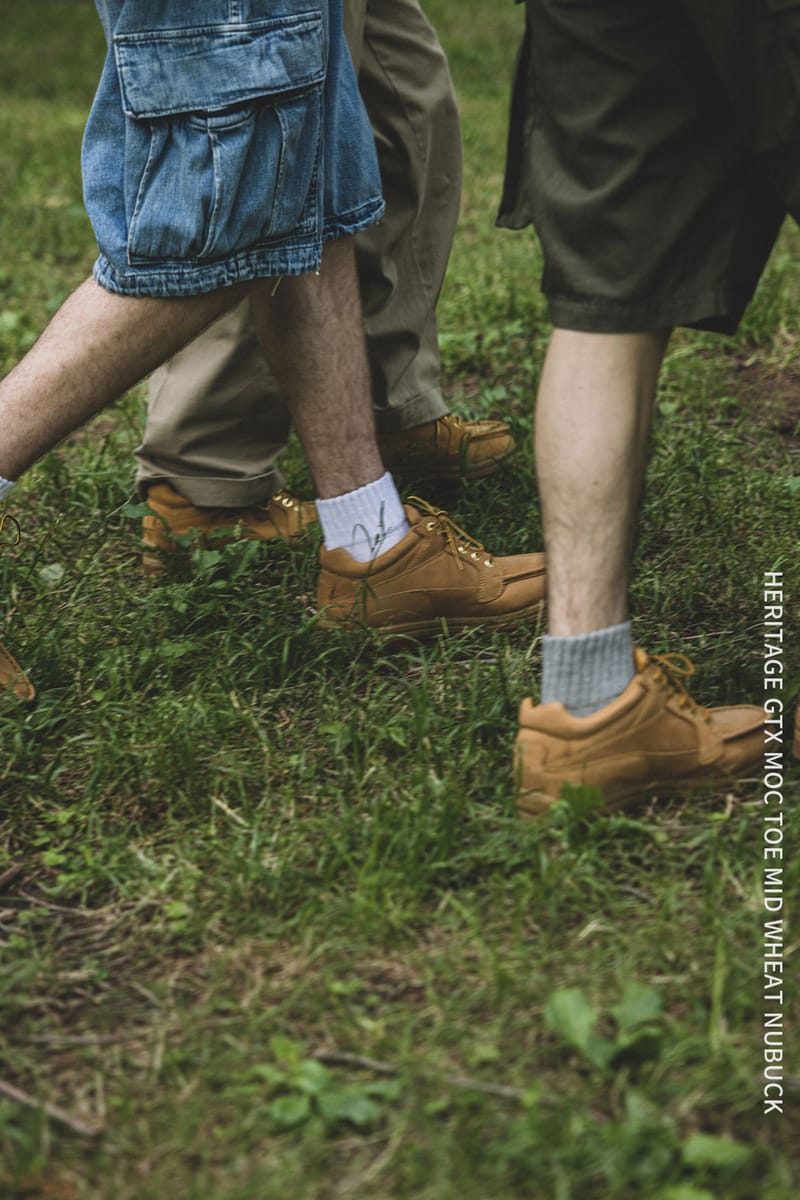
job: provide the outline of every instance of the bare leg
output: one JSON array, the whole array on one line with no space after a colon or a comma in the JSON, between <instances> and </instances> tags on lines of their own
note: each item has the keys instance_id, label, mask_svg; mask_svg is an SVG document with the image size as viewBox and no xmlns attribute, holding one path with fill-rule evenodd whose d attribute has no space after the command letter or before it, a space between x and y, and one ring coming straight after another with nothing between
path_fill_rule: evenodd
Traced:
<instances>
[{"instance_id":1,"label":"bare leg","mask_svg":"<svg viewBox=\"0 0 800 1200\"><path fill-rule=\"evenodd\" d=\"M556 329L553 334L544 366L537 403L536 428L536 464L542 501L546 549L548 557L548 623L551 636L574 636L618 625L626 620L628 575L645 467L656 381L669 333L619 334L592 334Z\"/></svg>"},{"instance_id":2,"label":"bare leg","mask_svg":"<svg viewBox=\"0 0 800 1200\"><path fill-rule=\"evenodd\" d=\"M652 658L634 644L627 614L626 593L657 376L667 337L665 333L599 335L556 330L551 342L541 384L537 417L536 458L543 504L548 568L550 635L542 639L542 704L523 701L516 747L520 789L516 804L523 818L545 813L563 794L564 785L601 789L607 805L640 803L649 795L711 779L725 786L753 771L764 753L764 712L754 705L704 710L690 701L681 682L685 671L668 656Z\"/></svg>"},{"instance_id":3,"label":"bare leg","mask_svg":"<svg viewBox=\"0 0 800 1200\"><path fill-rule=\"evenodd\" d=\"M272 281L261 282L255 289L251 301L253 321L271 367L286 396L321 500L353 491L380 478L385 472L376 441L371 395L352 239L326 243L320 276L307 275L283 279L275 291Z\"/></svg>"},{"instance_id":4,"label":"bare leg","mask_svg":"<svg viewBox=\"0 0 800 1200\"><path fill-rule=\"evenodd\" d=\"M350 539L354 528L367 530L367 543L372 546L371 526L377 522L385 550L404 535L408 525L396 489L384 470L376 442L359 295L351 241L331 243L326 249L321 274L274 281L265 279L202 296L166 300L114 296L89 279L63 305L30 353L0 385L0 478L13 480L62 439L180 348L247 294L251 295L254 324L287 395L321 499L342 498L375 483L377 490L357 499L357 511L342 511ZM322 520L327 544L342 544L329 511Z\"/></svg>"},{"instance_id":5,"label":"bare leg","mask_svg":"<svg viewBox=\"0 0 800 1200\"><path fill-rule=\"evenodd\" d=\"M246 294L249 285L239 285L203 295L171 299L120 296L108 292L90 279L77 288L53 318L33 348L0 384L0 476L13 480L67 435L117 398L186 343Z\"/></svg>"}]
</instances>

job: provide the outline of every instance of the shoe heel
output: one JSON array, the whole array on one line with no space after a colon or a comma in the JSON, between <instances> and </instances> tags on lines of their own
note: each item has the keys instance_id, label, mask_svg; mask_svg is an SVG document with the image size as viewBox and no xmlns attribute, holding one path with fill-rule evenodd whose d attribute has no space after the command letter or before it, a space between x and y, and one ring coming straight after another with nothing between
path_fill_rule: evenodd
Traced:
<instances>
[{"instance_id":1,"label":"shoe heel","mask_svg":"<svg viewBox=\"0 0 800 1200\"><path fill-rule=\"evenodd\" d=\"M146 577L155 577L163 574L165 570L164 565L160 559L145 552L142 556L142 574Z\"/></svg>"}]
</instances>

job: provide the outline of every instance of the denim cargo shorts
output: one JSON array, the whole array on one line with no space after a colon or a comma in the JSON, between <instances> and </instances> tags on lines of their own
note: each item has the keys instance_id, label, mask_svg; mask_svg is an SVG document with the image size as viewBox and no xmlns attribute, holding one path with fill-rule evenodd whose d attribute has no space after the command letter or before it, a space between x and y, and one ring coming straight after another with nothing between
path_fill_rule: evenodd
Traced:
<instances>
[{"instance_id":1,"label":"denim cargo shorts","mask_svg":"<svg viewBox=\"0 0 800 1200\"><path fill-rule=\"evenodd\" d=\"M355 233L377 221L384 211L375 146L342 32L341 0L95 0L110 48L85 132L82 158L85 201L100 251L94 270L96 281L112 292L163 297L196 294L262 276L294 275L319 270L323 241Z\"/></svg>"},{"instance_id":2,"label":"denim cargo shorts","mask_svg":"<svg viewBox=\"0 0 800 1200\"><path fill-rule=\"evenodd\" d=\"M533 222L544 253L543 289L554 325L590 332L640 332L682 325L732 333L754 290L788 208L792 208L791 189L781 183L776 165L793 160L797 179L798 140L786 126L799 76L791 62L786 66L780 123L764 107L759 120L769 132L770 162L763 133L760 146L740 117L738 94L752 88L744 114L754 114L775 89L780 57L748 44L749 25L733 20L749 12L761 38L777 38L768 9L800 11L800 0L726 0L726 4L693 0L527 0L527 25L514 88L504 194L498 223L514 229Z\"/></svg>"}]
</instances>

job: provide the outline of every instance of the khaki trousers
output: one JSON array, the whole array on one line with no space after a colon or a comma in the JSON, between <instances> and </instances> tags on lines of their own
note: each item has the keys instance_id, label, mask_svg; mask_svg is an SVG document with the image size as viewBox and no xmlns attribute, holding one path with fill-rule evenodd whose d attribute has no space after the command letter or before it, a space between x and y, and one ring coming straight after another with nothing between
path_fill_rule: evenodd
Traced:
<instances>
[{"instance_id":1,"label":"khaki trousers","mask_svg":"<svg viewBox=\"0 0 800 1200\"><path fill-rule=\"evenodd\" d=\"M355 237L356 253L377 424L382 431L407 429L447 413L441 392L435 309L450 253L459 209L462 167L459 117L446 59L434 32L415 0L344 0L347 39L358 74L360 90L374 130L386 204L385 220ZM150 483L168 482L191 502L201 506L239 507L265 501L283 484L275 460L287 441L290 416L255 339L246 302L221 319L151 377L144 442L137 450L137 484L142 497Z\"/></svg>"}]
</instances>

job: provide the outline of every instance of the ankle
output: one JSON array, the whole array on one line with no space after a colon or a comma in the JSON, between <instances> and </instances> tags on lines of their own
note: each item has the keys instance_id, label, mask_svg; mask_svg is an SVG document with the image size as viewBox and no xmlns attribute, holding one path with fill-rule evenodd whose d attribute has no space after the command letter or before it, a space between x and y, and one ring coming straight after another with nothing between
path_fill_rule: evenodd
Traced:
<instances>
[{"instance_id":1,"label":"ankle","mask_svg":"<svg viewBox=\"0 0 800 1200\"><path fill-rule=\"evenodd\" d=\"M391 475L387 472L374 482L339 496L317 501L317 509L327 550L342 548L357 562L365 563L389 550L405 536L409 528L408 521Z\"/></svg>"},{"instance_id":2,"label":"ankle","mask_svg":"<svg viewBox=\"0 0 800 1200\"><path fill-rule=\"evenodd\" d=\"M632 634L630 621L593 632L575 636L544 636L543 644L542 705L559 701L574 715L580 717L588 716L609 705L628 685L635 674Z\"/></svg>"}]
</instances>

